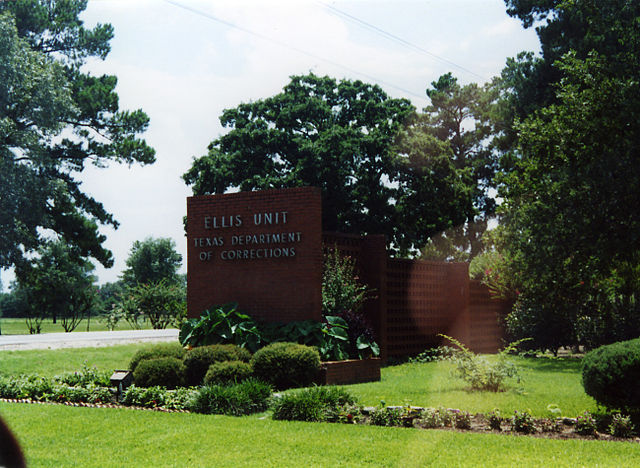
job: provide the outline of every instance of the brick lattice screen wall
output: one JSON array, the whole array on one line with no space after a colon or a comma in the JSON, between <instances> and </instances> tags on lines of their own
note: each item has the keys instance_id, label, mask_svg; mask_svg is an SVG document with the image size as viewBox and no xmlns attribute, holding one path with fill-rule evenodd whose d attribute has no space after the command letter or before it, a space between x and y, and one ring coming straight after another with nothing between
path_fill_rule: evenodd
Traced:
<instances>
[{"instance_id":1,"label":"brick lattice screen wall","mask_svg":"<svg viewBox=\"0 0 640 468\"><path fill-rule=\"evenodd\" d=\"M511 304L492 298L486 286L468 278L468 264L388 258L383 236L361 236L332 233L323 233L324 249L337 247L343 255L348 255L355 259L362 280L373 288L373 294L364 307L365 314L371 322L382 350L382 359L416 354L428 348L450 343L437 335L441 333L454 337L476 352L489 353L496 352L502 344L503 331L500 325L499 316L507 314Z\"/></svg>"}]
</instances>

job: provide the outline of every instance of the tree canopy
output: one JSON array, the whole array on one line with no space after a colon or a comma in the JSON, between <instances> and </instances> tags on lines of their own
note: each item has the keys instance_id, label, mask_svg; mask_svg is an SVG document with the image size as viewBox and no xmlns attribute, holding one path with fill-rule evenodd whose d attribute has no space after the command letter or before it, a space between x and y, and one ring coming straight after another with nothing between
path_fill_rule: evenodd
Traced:
<instances>
[{"instance_id":1,"label":"tree canopy","mask_svg":"<svg viewBox=\"0 0 640 468\"><path fill-rule=\"evenodd\" d=\"M426 92L432 103L423 110L409 130L414 136L409 143L408 151L421 153L424 161L432 164L439 159L441 163L450 165L445 175L442 171L426 183L421 184L416 199L428 206L435 207L444 205L424 196L437 187L441 188L435 195L458 203L449 216L451 223L438 225L436 232L422 228L422 257L439 260L470 260L482 250L482 236L486 229L488 220L495 214L496 204L492 191L498 161L491 144L492 128L490 118L498 95L491 84L481 87L474 83L462 86L450 72L431 83ZM433 148L423 147L429 140ZM406 212L420 213L418 208Z\"/></svg>"},{"instance_id":2,"label":"tree canopy","mask_svg":"<svg viewBox=\"0 0 640 468\"><path fill-rule=\"evenodd\" d=\"M0 178L3 192L0 196L0 266L5 267L24 262L27 254L43 243L43 235L54 232L68 243L77 247L80 255L94 258L107 267L113 264L112 254L101 245L106 238L97 231L100 224L119 225L100 203L82 191L76 176L90 163L102 168L110 161L147 164L154 162L154 150L137 136L148 127L148 117L141 111L119 111L116 76L94 76L80 70L88 57L105 58L110 49L109 42L113 36L113 27L99 24L92 29L85 28L78 15L86 8L86 0L19 0L0 3Z\"/></svg>"},{"instance_id":3,"label":"tree canopy","mask_svg":"<svg viewBox=\"0 0 640 468\"><path fill-rule=\"evenodd\" d=\"M230 131L211 142L207 155L195 159L191 168L183 177L196 195L222 193L232 188L252 190L310 185L320 187L322 193L324 230L363 234L370 233L385 234L393 247L404 253L421 247L431 235L474 216L472 196L478 195L468 186L473 178L473 169L457 169L452 146L433 135L425 138L420 128L423 122L406 99L391 99L380 87L359 81L341 80L309 74L304 76L293 76L282 92L274 96L225 110L219 120Z\"/></svg>"},{"instance_id":4,"label":"tree canopy","mask_svg":"<svg viewBox=\"0 0 640 468\"><path fill-rule=\"evenodd\" d=\"M96 298L96 291L93 285L95 278L92 274L94 267L90 262L78 255L78 249L67 245L64 241L54 241L41 245L38 250L38 257L29 263L21 263L16 269L16 277L18 281L17 293L18 297L22 297L27 307L28 324L32 332L39 333L40 323L45 317L53 318L54 322L59 318L66 332L72 331L89 312L93 306Z\"/></svg>"},{"instance_id":5,"label":"tree canopy","mask_svg":"<svg viewBox=\"0 0 640 468\"><path fill-rule=\"evenodd\" d=\"M522 295L508 322L512 330L521 336L534 336L539 346L552 348L579 343L594 345L640 335L638 296L640 292L640 219L636 203L640 198L640 154L636 143L640 140L640 77L637 54L640 37L640 5L636 2L618 1L604 2L507 1L511 13L521 17L525 25L542 20L537 29L542 43L543 57L536 59L529 55L529 64L509 62L506 72L522 86L518 89L545 86L548 94L544 99L512 89L507 99L525 113L520 124L514 124L515 145L503 160L505 172L501 191L506 203L502 209L505 229L505 248Z\"/></svg>"},{"instance_id":6,"label":"tree canopy","mask_svg":"<svg viewBox=\"0 0 640 468\"><path fill-rule=\"evenodd\" d=\"M181 265L182 261L182 257L175 249L175 242L169 238L159 238L155 239L150 237L142 241L135 241L131 249L129 256L126 261L126 268L122 274L122 279L126 285L132 287L142 284L156 283L164 281L170 284L178 283L180 279L177 272Z\"/></svg>"},{"instance_id":7,"label":"tree canopy","mask_svg":"<svg viewBox=\"0 0 640 468\"><path fill-rule=\"evenodd\" d=\"M193 187L194 194L221 193L233 187L250 190L310 185L321 187L323 207L323 229L330 231L357 232L378 232L393 236L388 220L394 218L393 189L383 182L396 179L390 146L398 129L414 108L406 99L390 99L380 87L357 81L337 80L311 74L304 76L294 76L282 92L272 97L225 110L220 118L222 125L232 130L210 143L208 154L195 160L193 166L184 176L184 180Z\"/></svg>"}]
</instances>

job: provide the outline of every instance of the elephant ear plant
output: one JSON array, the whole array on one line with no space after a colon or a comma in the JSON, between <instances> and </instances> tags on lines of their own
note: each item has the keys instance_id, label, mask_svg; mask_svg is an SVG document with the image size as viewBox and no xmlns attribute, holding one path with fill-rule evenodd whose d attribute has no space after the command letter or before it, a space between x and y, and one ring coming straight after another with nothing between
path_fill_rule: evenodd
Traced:
<instances>
[{"instance_id":1,"label":"elephant ear plant","mask_svg":"<svg viewBox=\"0 0 640 468\"><path fill-rule=\"evenodd\" d=\"M344 318L337 316L324 316L325 321L322 325L323 338L318 350L323 360L365 359L374 356L378 356L380 351L377 343L371 338L369 334L364 333L355 335L351 332L350 326Z\"/></svg>"},{"instance_id":2,"label":"elephant ear plant","mask_svg":"<svg viewBox=\"0 0 640 468\"><path fill-rule=\"evenodd\" d=\"M234 344L255 353L260 346L261 338L257 323L248 315L242 313L237 310L237 303L229 303L224 305L211 307L203 312L200 317L187 320L183 325L179 334L179 341L184 346L189 345L193 347L217 344Z\"/></svg>"}]
</instances>

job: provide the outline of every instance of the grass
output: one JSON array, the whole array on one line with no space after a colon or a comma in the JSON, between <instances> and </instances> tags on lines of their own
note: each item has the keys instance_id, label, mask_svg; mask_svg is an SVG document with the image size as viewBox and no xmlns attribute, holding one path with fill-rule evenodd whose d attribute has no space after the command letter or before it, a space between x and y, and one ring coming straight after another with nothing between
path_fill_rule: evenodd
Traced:
<instances>
[{"instance_id":1,"label":"grass","mask_svg":"<svg viewBox=\"0 0 640 468\"><path fill-rule=\"evenodd\" d=\"M555 404L561 409L564 416L576 416L587 410L592 411L596 410L596 402L584 392L581 382L580 361L575 359L525 358L513 357L512 359L521 369L522 382L518 384L514 381L507 391L499 393L470 391L466 383L452 375L453 364L445 361L420 364L411 363L383 368L381 382L374 382L349 386L349 390L364 404L374 406L379 405L382 399L388 405L406 405L457 408L472 412L488 412L498 408L504 414L512 414L514 410L525 410L538 417L551 416L546 407L550 404Z\"/></svg>"},{"instance_id":2,"label":"grass","mask_svg":"<svg viewBox=\"0 0 640 468\"><path fill-rule=\"evenodd\" d=\"M592 466L604 467L635 466L640 465L640 443L580 440L554 440L512 435L465 433L446 431L274 421L263 415L241 418L113 409L0 403L0 413L20 440L30 466L44 467L75 466L91 467L154 466L172 467L229 466L424 466L559 467ZM595 409L595 402L585 395L580 384L580 363L572 360L534 359L514 358L523 369L523 392L512 389L499 393L466 391L464 383L451 376L452 364L445 362L391 366L382 369L382 381L347 387L366 405L377 405L382 398L389 404L405 404L455 407L473 412L488 411L498 407L505 413L514 409L529 409L533 414L545 416L548 403L557 403L566 415L575 415L587 409ZM145 345L132 344L97 348L21 351L0 351L0 372L10 375L35 372L49 376L80 369L85 363L103 370L126 367L134 353Z\"/></svg>"},{"instance_id":3,"label":"grass","mask_svg":"<svg viewBox=\"0 0 640 468\"><path fill-rule=\"evenodd\" d=\"M3 335L17 335L30 334L24 318L0 318L0 330ZM87 330L87 320L84 318L73 332L96 331L107 331L109 330L104 319L96 317L92 317L89 323L89 330ZM55 325L51 319L47 319L42 322L42 328L41 333L64 333L60 320ZM129 330L133 328L125 321L119 321L114 330ZM143 329L148 329L152 328L150 322L145 322L141 325Z\"/></svg>"},{"instance_id":4,"label":"grass","mask_svg":"<svg viewBox=\"0 0 640 468\"><path fill-rule=\"evenodd\" d=\"M567 440L552 440L521 436L461 433L443 431L311 423L280 422L254 417L239 418L188 414L169 414L116 409L80 408L46 405L0 404L0 412L22 443L29 466L46 467L75 466L94 467L153 466L171 467L250 466L272 467L291 466L393 466L412 467L435 466L449 467L474 466L510 467L519 465L529 467L568 467L587 466L610 467L633 466L640 462L640 446L634 443Z\"/></svg>"},{"instance_id":5,"label":"grass","mask_svg":"<svg viewBox=\"0 0 640 468\"><path fill-rule=\"evenodd\" d=\"M128 368L129 363L136 351L148 345L140 344L126 344L95 348L70 348L54 350L30 350L0 351L0 374L9 375L32 374L36 373L43 376L52 377L65 372L80 370L85 364L103 371L111 371L115 369L124 369Z\"/></svg>"}]
</instances>

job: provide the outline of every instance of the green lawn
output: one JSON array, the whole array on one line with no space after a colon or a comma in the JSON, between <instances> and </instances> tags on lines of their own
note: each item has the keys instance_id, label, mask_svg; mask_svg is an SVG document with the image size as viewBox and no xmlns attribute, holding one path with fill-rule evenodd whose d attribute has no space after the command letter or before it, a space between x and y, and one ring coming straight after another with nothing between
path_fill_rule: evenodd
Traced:
<instances>
[{"instance_id":1,"label":"green lawn","mask_svg":"<svg viewBox=\"0 0 640 468\"><path fill-rule=\"evenodd\" d=\"M207 466L430 466L553 467L603 466L619 467L640 465L640 444L629 442L551 440L525 436L467 433L447 431L271 421L266 414L242 418L114 409L0 403L0 414L8 423L22 443L30 466L41 467L79 466L88 467L135 466L190 467ZM388 404L403 404L455 407L472 412L488 411L498 407L506 414L514 409L529 409L533 414L545 416L548 403L558 404L566 415L575 415L587 409L595 409L595 403L585 395L580 384L579 362L571 360L533 359L516 358L523 369L523 392L512 389L499 393L466 391L463 383L452 377L450 363L406 364L383 368L381 382L348 386L365 405L377 405L382 398ZM85 364L104 370L126 367L132 355L144 345L132 344L98 348L21 351L0 351L0 372L10 375L36 372L48 376L79 369Z\"/></svg>"},{"instance_id":2,"label":"green lawn","mask_svg":"<svg viewBox=\"0 0 640 468\"><path fill-rule=\"evenodd\" d=\"M596 409L596 403L592 398L585 394L581 382L580 361L575 359L523 358L514 357L511 359L520 366L522 380L519 385L514 381L507 391L497 393L470 391L464 382L452 375L453 364L446 362L437 362L422 364L406 364L382 368L382 381L350 386L350 391L357 396L362 403L375 406L382 400L388 405L441 406L460 409L472 412L488 412L498 408L505 414L511 414L515 410L526 410L535 416L544 417L550 415L547 409L548 404L556 404L565 416L576 416L586 410L592 411Z\"/></svg>"},{"instance_id":3,"label":"green lawn","mask_svg":"<svg viewBox=\"0 0 640 468\"><path fill-rule=\"evenodd\" d=\"M9 375L31 374L35 373L45 376L52 377L70 371L76 371L82 369L83 365L94 366L103 371L127 368L134 353L146 345L142 344L127 344L93 348L69 348L54 350L30 350L0 351L0 374Z\"/></svg>"},{"instance_id":4,"label":"green lawn","mask_svg":"<svg viewBox=\"0 0 640 468\"><path fill-rule=\"evenodd\" d=\"M24 318L0 318L0 330L3 335L10 335L29 334L29 332ZM89 331L107 331L108 328L104 319L96 317L89 320L89 330L87 330L87 320L83 319L74 332ZM42 322L42 333L63 333L64 330L59 320L55 325L51 319L47 319ZM116 330L129 330L133 328L125 321L120 321L116 326ZM150 322L144 322L141 327L147 329L152 328Z\"/></svg>"},{"instance_id":5,"label":"green lawn","mask_svg":"<svg viewBox=\"0 0 640 468\"><path fill-rule=\"evenodd\" d=\"M80 466L85 467L168 467L257 466L261 467L304 466L330 467L339 466L457 467L462 466L521 467L613 467L636 466L640 463L640 445L631 442L563 441L511 435L476 434L445 431L311 423L280 422L256 417L239 418L188 414L168 414L120 409L76 408L48 405L0 404L0 412L22 443L30 467Z\"/></svg>"}]
</instances>

